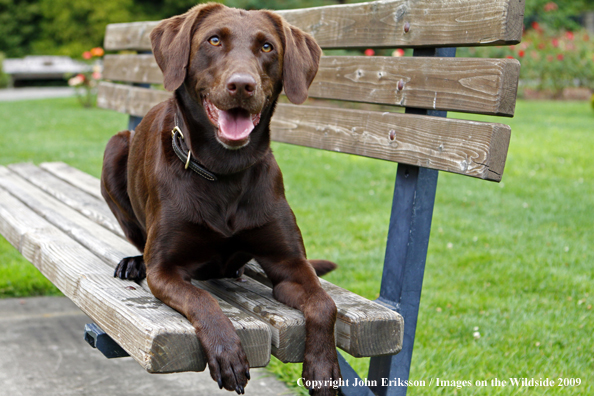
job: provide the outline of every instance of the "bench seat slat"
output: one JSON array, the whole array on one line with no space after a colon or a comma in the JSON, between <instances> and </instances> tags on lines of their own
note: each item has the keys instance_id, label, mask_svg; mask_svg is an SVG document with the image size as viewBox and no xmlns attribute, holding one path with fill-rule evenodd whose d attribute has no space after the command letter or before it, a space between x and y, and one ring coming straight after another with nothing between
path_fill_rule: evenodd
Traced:
<instances>
[{"instance_id":1,"label":"bench seat slat","mask_svg":"<svg viewBox=\"0 0 594 396\"><path fill-rule=\"evenodd\" d=\"M486 2L479 0L390 0L365 3L328 6L304 9L276 11L290 23L312 34L322 48L356 48L437 47L442 46L451 47L516 44L521 40L523 24L524 0L493 0ZM113 24L107 26L104 48L111 51L128 50L151 51L149 34L159 21ZM408 32L404 31L407 23L409 27Z\"/></svg>"},{"instance_id":2,"label":"bench seat slat","mask_svg":"<svg viewBox=\"0 0 594 396\"><path fill-rule=\"evenodd\" d=\"M52 184L56 181L53 175L30 164L16 164L10 166L10 170L16 174L6 174L0 181L0 186L11 183L13 191L30 206L96 255L113 268L122 257L138 254L135 248L126 241L109 230L117 226L117 223L105 228L96 223L98 217L93 208L78 213L65 206L79 207L68 195L71 191L65 185L59 186L66 189L58 194ZM403 324L401 316L377 304L322 280L323 287L335 301L338 309L337 331L337 346L357 357L396 353L401 349ZM272 352L282 362L299 362L303 360L304 322L302 313L286 306L273 299L270 287L261 284L247 277L244 282L229 280L218 280L205 282L193 281L196 286L206 290L266 323L272 334ZM55 163L48 167L54 169L61 169L63 173L77 176L77 172L69 171L67 165ZM267 280L261 269L255 263L250 265L252 273L256 267L260 272L257 278ZM25 187L30 182L39 188L25 191ZM148 292L148 287L145 280L142 284ZM62 201L64 205L57 202L54 197ZM381 342L374 341L377 337L381 338ZM52 196L45 196L48 191ZM87 182L91 176L86 176ZM76 179L71 182L76 184Z\"/></svg>"},{"instance_id":3,"label":"bench seat slat","mask_svg":"<svg viewBox=\"0 0 594 396\"><path fill-rule=\"evenodd\" d=\"M369 300L320 278L320 282L323 288L335 301L337 308L337 317L342 319L336 323L337 338L342 339L343 349L352 351L351 354L356 357L375 356L389 354L385 351L391 350L390 354L398 353L403 342L400 338L396 346L393 341L394 337L403 337L402 327L386 325L393 320L391 315L381 306L377 303ZM245 266L245 273L254 279L258 280L264 284L271 284L264 271L254 260ZM348 341L348 350L345 346ZM351 307L357 307L356 311ZM358 350L360 354L354 353Z\"/></svg>"},{"instance_id":4,"label":"bench seat slat","mask_svg":"<svg viewBox=\"0 0 594 396\"><path fill-rule=\"evenodd\" d=\"M69 166L62 162L46 162L40 164L39 167L77 188L98 199L103 202L103 198L100 192L100 180L78 169Z\"/></svg>"},{"instance_id":5,"label":"bench seat slat","mask_svg":"<svg viewBox=\"0 0 594 396\"><path fill-rule=\"evenodd\" d=\"M3 199L0 208L0 222L3 234L8 235L7 239L51 281L97 323L149 372L203 371L206 363L193 328L183 316L153 297L147 287L143 290L135 282L113 279L113 268L124 252L128 254L138 254L133 247L119 237L64 205L4 167L0 167L0 193ZM270 334L267 326L222 300L218 299L222 310L232 321L245 349L251 367L263 367L268 363L270 354ZM17 228L11 213L18 213L19 222L24 222L20 231L9 231ZM25 235L26 244L21 241Z\"/></svg>"},{"instance_id":6,"label":"bench seat slat","mask_svg":"<svg viewBox=\"0 0 594 396\"><path fill-rule=\"evenodd\" d=\"M42 168L43 166L38 167L30 163L10 164L8 168L39 188L46 193L64 203L78 212L91 219L121 237L125 237L123 232L112 213L103 200L91 195L47 171Z\"/></svg>"},{"instance_id":7,"label":"bench seat slat","mask_svg":"<svg viewBox=\"0 0 594 396\"><path fill-rule=\"evenodd\" d=\"M314 98L343 100L441 110L508 116L514 115L520 63L514 59L400 57L323 56L321 60L318 72L309 90L309 96ZM162 74L152 54L140 55L105 55L103 76L106 80L140 83L163 84ZM402 89L397 88L400 81L404 84Z\"/></svg>"},{"instance_id":8,"label":"bench seat slat","mask_svg":"<svg viewBox=\"0 0 594 396\"><path fill-rule=\"evenodd\" d=\"M271 123L272 140L281 142L328 150L360 155L451 172L492 181L500 181L503 173L511 131L508 125L385 112L380 112L279 104ZM171 96L169 92L126 86L104 82L99 85L98 106L142 117L155 105Z\"/></svg>"}]
</instances>

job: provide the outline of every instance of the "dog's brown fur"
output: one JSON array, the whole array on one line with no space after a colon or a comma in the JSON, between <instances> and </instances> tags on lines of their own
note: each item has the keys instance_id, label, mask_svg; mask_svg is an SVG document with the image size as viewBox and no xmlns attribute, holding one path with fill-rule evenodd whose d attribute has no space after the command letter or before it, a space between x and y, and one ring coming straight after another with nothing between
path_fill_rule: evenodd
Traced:
<instances>
[{"instance_id":1,"label":"dog's brown fur","mask_svg":"<svg viewBox=\"0 0 594 396\"><path fill-rule=\"evenodd\" d=\"M106 148L102 176L102 193L130 241L142 252L143 256L124 258L116 269L116 277L138 280L145 276L155 296L187 317L193 325L206 355L212 378L222 387L242 393L249 378L249 364L232 324L222 313L215 299L206 292L191 285L190 280L240 276L245 263L255 257L272 282L274 295L278 300L303 312L306 320L306 336L303 374L304 380L317 381L338 380L340 375L334 338L336 305L320 286L314 266L322 273L336 267L331 261L307 261L302 238L293 213L285 199L282 175L270 149L269 123L283 85L287 96L293 103L302 103L307 97L307 90L317 71L321 51L313 39L272 12L238 10L211 3L194 7L185 14L162 21L151 33L153 52L164 75L164 87L175 92L173 98L152 108L134 132L124 131L112 137ZM225 147L203 106L206 97L223 110L240 107L254 114L261 111L261 120L242 147ZM176 120L184 135L184 140L196 160L219 178L214 183L185 168L173 151L171 133ZM331 386L324 386L314 394L335 394ZM272 52L261 51L265 42L272 45ZM240 79L239 89L229 82ZM216 35L221 42L209 40Z\"/></svg>"}]
</instances>

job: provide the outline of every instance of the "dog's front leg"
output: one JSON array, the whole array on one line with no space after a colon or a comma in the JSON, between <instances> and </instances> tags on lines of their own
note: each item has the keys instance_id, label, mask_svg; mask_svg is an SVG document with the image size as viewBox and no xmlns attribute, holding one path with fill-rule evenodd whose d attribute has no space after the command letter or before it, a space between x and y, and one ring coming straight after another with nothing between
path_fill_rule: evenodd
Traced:
<instances>
[{"instance_id":1,"label":"dog's front leg","mask_svg":"<svg viewBox=\"0 0 594 396\"><path fill-rule=\"evenodd\" d=\"M270 260L269 258L257 257L257 259L273 282L273 295L278 301L302 311L306 322L306 334L303 373L304 382L310 389L310 394L317 395L334 395L337 391L336 387L341 376L339 367L335 343L334 330L337 310L334 302L322 288L314 269L304 257L280 260Z\"/></svg>"},{"instance_id":2,"label":"dog's front leg","mask_svg":"<svg viewBox=\"0 0 594 396\"><path fill-rule=\"evenodd\" d=\"M160 265L149 265L147 269L147 281L152 292L155 296L166 304L184 315L193 325L206 356L211 376L218 383L219 387L242 394L250 377L248 361L239 339L231 322L222 312L216 300L207 292L192 285L190 276L186 274L183 268L162 264Z\"/></svg>"}]
</instances>

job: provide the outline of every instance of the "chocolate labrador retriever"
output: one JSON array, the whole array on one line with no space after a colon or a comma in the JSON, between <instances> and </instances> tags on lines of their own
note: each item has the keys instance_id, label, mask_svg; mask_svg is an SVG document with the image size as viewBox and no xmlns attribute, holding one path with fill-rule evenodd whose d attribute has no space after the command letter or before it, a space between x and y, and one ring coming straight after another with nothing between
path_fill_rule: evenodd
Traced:
<instances>
[{"instance_id":1,"label":"chocolate labrador retriever","mask_svg":"<svg viewBox=\"0 0 594 396\"><path fill-rule=\"evenodd\" d=\"M138 281L146 277L152 293L166 304L185 315L194 327L206 355L212 378L222 387L242 393L250 377L248 361L233 326L210 294L193 286L191 280L242 276L244 264L255 257L273 284L273 293L276 299L303 312L306 322L306 334L303 376L306 384L316 384L313 394L335 394L331 382L340 378L334 335L336 306L321 287L317 275L336 267L328 261L308 261L296 219L285 198L282 175L270 148L269 123L282 88L291 102L299 104L306 100L308 89L317 71L321 50L311 36L290 25L279 16L269 11L245 11L211 3L196 6L185 14L162 21L151 33L153 53L164 76L164 88L175 93L171 99L152 108L134 131L123 131L112 137L106 148L101 180L102 193L128 238L144 255L124 258L116 268L115 276Z\"/></svg>"}]
</instances>

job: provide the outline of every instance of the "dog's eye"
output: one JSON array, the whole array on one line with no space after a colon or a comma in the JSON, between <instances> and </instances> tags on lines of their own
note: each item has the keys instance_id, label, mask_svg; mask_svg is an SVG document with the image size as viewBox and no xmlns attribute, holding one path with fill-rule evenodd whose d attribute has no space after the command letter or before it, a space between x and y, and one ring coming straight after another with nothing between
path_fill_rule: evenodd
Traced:
<instances>
[{"instance_id":1,"label":"dog's eye","mask_svg":"<svg viewBox=\"0 0 594 396\"><path fill-rule=\"evenodd\" d=\"M267 53L272 51L273 47L270 43L265 43L262 47L262 51Z\"/></svg>"},{"instance_id":2,"label":"dog's eye","mask_svg":"<svg viewBox=\"0 0 594 396\"><path fill-rule=\"evenodd\" d=\"M214 36L209 39L209 43L214 46L219 46L221 45L221 41L219 37L218 36Z\"/></svg>"}]
</instances>

